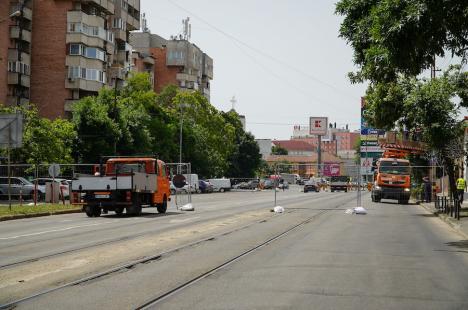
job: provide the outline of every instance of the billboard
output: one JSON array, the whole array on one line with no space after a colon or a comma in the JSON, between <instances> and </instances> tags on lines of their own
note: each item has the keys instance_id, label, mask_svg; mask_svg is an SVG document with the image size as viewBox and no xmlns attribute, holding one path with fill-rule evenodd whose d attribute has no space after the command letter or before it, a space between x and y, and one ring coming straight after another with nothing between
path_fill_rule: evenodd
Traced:
<instances>
[{"instance_id":1,"label":"billboard","mask_svg":"<svg viewBox=\"0 0 468 310\"><path fill-rule=\"evenodd\" d=\"M327 162L324 163L323 175L326 176L330 177L331 176L340 176L341 174L341 168L339 163Z\"/></svg>"},{"instance_id":2,"label":"billboard","mask_svg":"<svg viewBox=\"0 0 468 310\"><path fill-rule=\"evenodd\" d=\"M310 135L322 135L322 136L327 134L328 126L328 118L326 117L310 117L310 121L309 132Z\"/></svg>"}]
</instances>

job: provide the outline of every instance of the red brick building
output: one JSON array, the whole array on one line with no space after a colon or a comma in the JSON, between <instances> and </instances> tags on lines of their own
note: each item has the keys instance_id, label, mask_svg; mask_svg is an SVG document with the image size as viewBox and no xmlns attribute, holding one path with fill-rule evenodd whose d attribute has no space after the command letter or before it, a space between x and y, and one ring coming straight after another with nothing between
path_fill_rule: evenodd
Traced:
<instances>
[{"instance_id":1,"label":"red brick building","mask_svg":"<svg viewBox=\"0 0 468 310\"><path fill-rule=\"evenodd\" d=\"M10 105L21 105L31 102L37 106L41 115L49 118L68 117L75 101L86 96L95 95L103 87L107 85L111 86L124 78L131 67L132 49L128 43L129 31L138 29L140 21L140 0L79 0L0 0L0 102Z\"/></svg>"},{"instance_id":2,"label":"red brick building","mask_svg":"<svg viewBox=\"0 0 468 310\"><path fill-rule=\"evenodd\" d=\"M159 92L165 87L169 85L177 85L181 90L194 91L200 91L209 101L210 95L210 82L213 78L213 60L198 47L194 44L183 38L174 38L167 40L155 34L151 34L148 30L143 32L133 32L130 36L130 42L136 52L150 55L155 59L154 72L155 81L154 88L155 92Z\"/></svg>"}]
</instances>

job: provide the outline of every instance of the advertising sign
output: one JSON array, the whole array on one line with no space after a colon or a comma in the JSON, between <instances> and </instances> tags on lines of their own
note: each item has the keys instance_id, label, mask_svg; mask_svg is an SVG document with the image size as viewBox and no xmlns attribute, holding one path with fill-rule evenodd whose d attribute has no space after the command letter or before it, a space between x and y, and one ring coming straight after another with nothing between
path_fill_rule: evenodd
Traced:
<instances>
[{"instance_id":1,"label":"advertising sign","mask_svg":"<svg viewBox=\"0 0 468 310\"><path fill-rule=\"evenodd\" d=\"M340 172L341 172L340 168L340 164L338 163L325 162L324 165L323 175L326 176L330 177L331 176L340 176Z\"/></svg>"},{"instance_id":2,"label":"advertising sign","mask_svg":"<svg viewBox=\"0 0 468 310\"><path fill-rule=\"evenodd\" d=\"M322 135L322 136L327 134L328 126L328 118L326 117L310 117L310 121L309 132L310 135Z\"/></svg>"}]
</instances>

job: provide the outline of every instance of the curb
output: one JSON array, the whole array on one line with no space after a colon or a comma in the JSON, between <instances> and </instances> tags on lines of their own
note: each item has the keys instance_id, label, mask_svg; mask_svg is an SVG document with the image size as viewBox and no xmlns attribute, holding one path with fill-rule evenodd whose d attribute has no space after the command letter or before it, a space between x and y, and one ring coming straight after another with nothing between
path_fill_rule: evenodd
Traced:
<instances>
[{"instance_id":1,"label":"curb","mask_svg":"<svg viewBox=\"0 0 468 310\"><path fill-rule=\"evenodd\" d=\"M437 212L434 208L426 206L423 204L418 204L421 206L426 210L432 214L433 214L439 218L440 220L444 222L461 235L465 238L468 239L468 233L464 232L461 228L461 224L457 221L454 221L451 217L446 215L447 214L441 214Z\"/></svg>"},{"instance_id":2,"label":"curb","mask_svg":"<svg viewBox=\"0 0 468 310\"><path fill-rule=\"evenodd\" d=\"M61 210L52 212L48 212L29 214L21 214L6 216L0 217L0 222L5 221L21 219L30 218L41 217L54 215L71 214L76 213L80 213L83 211L80 209L73 209L71 210Z\"/></svg>"}]
</instances>

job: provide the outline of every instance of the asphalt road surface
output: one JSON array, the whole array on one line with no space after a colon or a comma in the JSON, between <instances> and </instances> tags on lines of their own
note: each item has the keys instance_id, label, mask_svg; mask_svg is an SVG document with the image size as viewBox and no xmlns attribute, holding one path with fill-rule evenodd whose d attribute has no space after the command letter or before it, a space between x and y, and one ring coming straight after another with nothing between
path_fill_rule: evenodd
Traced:
<instances>
[{"instance_id":1,"label":"asphalt road surface","mask_svg":"<svg viewBox=\"0 0 468 310\"><path fill-rule=\"evenodd\" d=\"M468 309L468 243L437 219L417 205L399 205L393 202L375 204L364 194L363 204L368 210L368 215L349 215L344 211L355 206L356 193L301 193L297 187L285 192L278 192L278 205L285 207L286 213L276 214L269 211L273 206L273 191L193 195L195 212L179 212L172 206L166 216L148 212L142 217L117 217L110 215L90 219L81 214L75 214L6 222L0 225L0 266L0 303L5 304L50 289L54 290L14 305L20 309L133 309L143 307L154 309L451 309ZM63 285L78 280L74 285Z\"/></svg>"}]
</instances>

